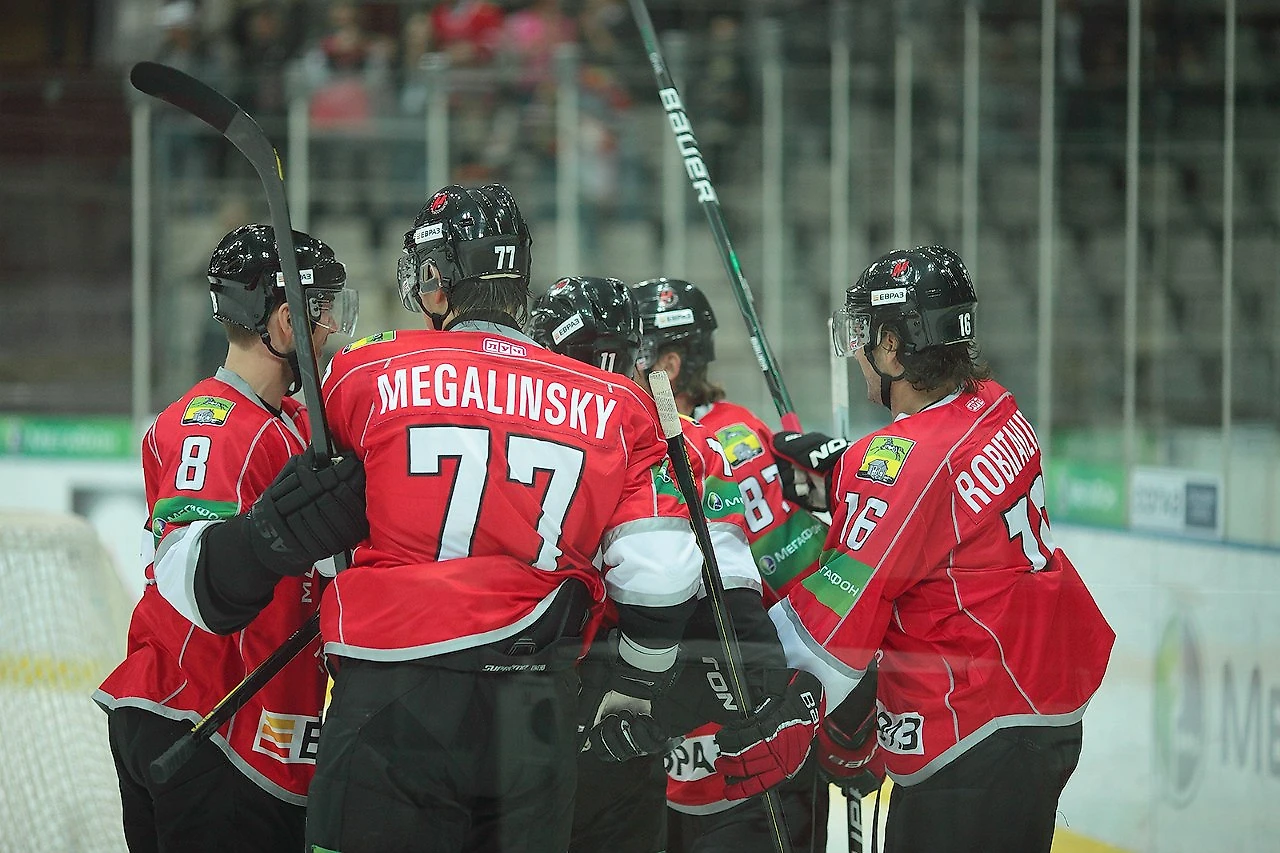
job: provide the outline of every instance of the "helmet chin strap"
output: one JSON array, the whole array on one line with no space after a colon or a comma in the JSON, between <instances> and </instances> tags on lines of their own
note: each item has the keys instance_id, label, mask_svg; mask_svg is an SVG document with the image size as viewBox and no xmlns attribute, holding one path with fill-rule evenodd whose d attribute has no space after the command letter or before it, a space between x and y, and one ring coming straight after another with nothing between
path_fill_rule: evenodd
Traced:
<instances>
[{"instance_id":1,"label":"helmet chin strap","mask_svg":"<svg viewBox=\"0 0 1280 853\"><path fill-rule=\"evenodd\" d=\"M290 383L285 392L285 396L291 396L299 391L302 386L297 352L296 348L288 353L279 352L272 346L269 333L265 331L261 336L262 341L271 354L287 362L291 370L291 378Z\"/></svg>"},{"instance_id":2,"label":"helmet chin strap","mask_svg":"<svg viewBox=\"0 0 1280 853\"><path fill-rule=\"evenodd\" d=\"M891 411L891 386L893 382L904 378L905 370L897 375L893 376L883 371L876 362L873 345L869 343L863 347L863 352L873 370L880 378L880 403Z\"/></svg>"}]
</instances>

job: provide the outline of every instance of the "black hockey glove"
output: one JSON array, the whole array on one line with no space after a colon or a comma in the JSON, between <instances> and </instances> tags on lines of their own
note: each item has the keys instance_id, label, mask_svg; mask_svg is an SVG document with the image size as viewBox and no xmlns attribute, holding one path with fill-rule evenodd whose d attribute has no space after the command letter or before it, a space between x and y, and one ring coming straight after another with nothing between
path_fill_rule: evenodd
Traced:
<instances>
[{"instance_id":1,"label":"black hockey glove","mask_svg":"<svg viewBox=\"0 0 1280 853\"><path fill-rule=\"evenodd\" d=\"M621 709L605 716L589 733L588 741L591 752L600 760L609 763L617 763L648 755L664 755L678 744L682 738L668 736L663 732L664 727L653 717L635 710Z\"/></svg>"},{"instance_id":2,"label":"black hockey glove","mask_svg":"<svg viewBox=\"0 0 1280 853\"><path fill-rule=\"evenodd\" d=\"M272 483L251 507L246 516L249 538L255 555L264 567L286 576L303 574L317 561L350 549L367 537L370 528L365 513L365 474L360 460L350 453L318 468L315 449L310 448L290 458Z\"/></svg>"},{"instance_id":3,"label":"black hockey glove","mask_svg":"<svg viewBox=\"0 0 1280 853\"><path fill-rule=\"evenodd\" d=\"M813 512L828 511L831 474L850 443L843 437L831 437L819 432L802 433L781 431L773 436L773 446L785 498Z\"/></svg>"}]
</instances>

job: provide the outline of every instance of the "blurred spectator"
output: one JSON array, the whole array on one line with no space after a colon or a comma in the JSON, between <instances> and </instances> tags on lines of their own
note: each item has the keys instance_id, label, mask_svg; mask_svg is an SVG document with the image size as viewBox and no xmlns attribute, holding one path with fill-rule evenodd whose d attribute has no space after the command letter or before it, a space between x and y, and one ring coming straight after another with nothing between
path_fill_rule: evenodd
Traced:
<instances>
[{"instance_id":1,"label":"blurred spectator","mask_svg":"<svg viewBox=\"0 0 1280 853\"><path fill-rule=\"evenodd\" d=\"M458 67L469 67L488 64L492 60L501 36L504 15L498 6L485 0L441 0L431 11L431 22L438 47L448 54L451 64Z\"/></svg>"},{"instance_id":2,"label":"blurred spectator","mask_svg":"<svg viewBox=\"0 0 1280 853\"><path fill-rule=\"evenodd\" d=\"M554 85L556 52L559 45L575 41L576 33L575 22L560 11L560 0L534 0L530 5L509 15L504 25L501 43L503 54L517 65L518 84L522 90L529 92Z\"/></svg>"},{"instance_id":3,"label":"blurred spectator","mask_svg":"<svg viewBox=\"0 0 1280 853\"><path fill-rule=\"evenodd\" d=\"M1082 40L1083 24L1079 8L1076 0L1059 0L1057 31L1058 74L1060 82L1065 86L1072 87L1078 86L1084 82L1084 71L1082 61Z\"/></svg>"},{"instance_id":4,"label":"blurred spectator","mask_svg":"<svg viewBox=\"0 0 1280 853\"><path fill-rule=\"evenodd\" d=\"M418 11L409 15L399 28L399 43L396 57L397 113L401 120L394 142L393 164L391 172L397 180L389 187L389 199L393 207L392 218L411 217L421 205L423 194L427 190L424 129L431 82L428 71L428 61L434 49L433 29L429 12Z\"/></svg>"},{"instance_id":5,"label":"blurred spectator","mask_svg":"<svg viewBox=\"0 0 1280 853\"><path fill-rule=\"evenodd\" d=\"M307 75L312 85L311 120L315 129L367 130L375 111L375 101L385 95L387 86L389 49L384 41L365 31L360 18L360 11L355 3L337 2L330 7L329 19L330 29L307 55Z\"/></svg>"},{"instance_id":6,"label":"blurred spectator","mask_svg":"<svg viewBox=\"0 0 1280 853\"><path fill-rule=\"evenodd\" d=\"M202 80L216 84L217 80L210 79L218 76L219 67L210 42L200 30L195 3L185 0L174 0L163 5L156 11L156 22L160 37L160 43L155 56L156 61L172 66Z\"/></svg>"},{"instance_id":7,"label":"blurred spectator","mask_svg":"<svg viewBox=\"0 0 1280 853\"><path fill-rule=\"evenodd\" d=\"M724 160L740 137L740 129L747 116L746 94L749 90L746 68L741 49L740 23L733 15L716 15L711 21L705 43L705 66L696 86L690 90L690 113L697 116L697 130L703 156L712 175L724 174Z\"/></svg>"},{"instance_id":8,"label":"blurred spectator","mask_svg":"<svg viewBox=\"0 0 1280 853\"><path fill-rule=\"evenodd\" d=\"M583 58L586 63L613 67L619 58L619 53L636 51L636 47L629 38L634 27L629 11L623 0L584 0L578 15L578 22L583 48Z\"/></svg>"},{"instance_id":9,"label":"blurred spectator","mask_svg":"<svg viewBox=\"0 0 1280 853\"><path fill-rule=\"evenodd\" d=\"M336 2L330 6L328 32L306 53L305 72L311 93L310 112L311 126L316 135L313 147L317 163L312 173L326 179L328 193L315 199L316 214L352 212L368 221L371 246L380 244L382 223L385 213L372 199L380 195L382 168L374 117L383 112L389 98L390 46L387 40L366 31L361 20L361 9L352 2Z\"/></svg>"},{"instance_id":10,"label":"blurred spectator","mask_svg":"<svg viewBox=\"0 0 1280 853\"><path fill-rule=\"evenodd\" d=\"M220 148L207 134L166 110L156 119L156 144L157 174L171 177L173 184L173 198L179 212L203 211L208 205L209 189L208 182ZM196 5L188 0L178 0L163 4L156 12L155 22L161 39L154 55L155 60L183 71L217 88L224 86L222 67L211 41L202 31Z\"/></svg>"},{"instance_id":11,"label":"blurred spectator","mask_svg":"<svg viewBox=\"0 0 1280 853\"><path fill-rule=\"evenodd\" d=\"M236 100L254 117L280 117L285 114L288 102L287 75L289 64L300 55L303 43L303 10L299 2L277 2L273 0L255 0L238 8L229 24L229 37L235 53L236 80L235 85Z\"/></svg>"}]
</instances>

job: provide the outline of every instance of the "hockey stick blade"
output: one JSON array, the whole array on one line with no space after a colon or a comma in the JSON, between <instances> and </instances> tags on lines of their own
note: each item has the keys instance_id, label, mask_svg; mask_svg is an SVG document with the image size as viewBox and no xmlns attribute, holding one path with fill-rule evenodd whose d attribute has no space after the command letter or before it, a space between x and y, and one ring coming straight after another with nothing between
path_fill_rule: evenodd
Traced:
<instances>
[{"instance_id":1,"label":"hockey stick blade","mask_svg":"<svg viewBox=\"0 0 1280 853\"><path fill-rule=\"evenodd\" d=\"M139 91L166 102L201 120L220 133L244 155L258 174L265 192L274 230L296 346L307 343L307 358L300 352L297 362L314 445L320 458L327 460L332 456L332 444L324 416L314 349L310 346L311 336L309 316L298 270L281 165L277 153L256 121L231 100L199 80L175 68L152 62L139 62L130 71L130 81Z\"/></svg>"},{"instance_id":2,"label":"hockey stick blade","mask_svg":"<svg viewBox=\"0 0 1280 853\"><path fill-rule=\"evenodd\" d=\"M167 102L205 122L221 134L225 134L236 115L242 112L236 104L213 89L177 69L154 62L144 61L134 65L130 72L130 83L140 92Z\"/></svg>"}]
</instances>

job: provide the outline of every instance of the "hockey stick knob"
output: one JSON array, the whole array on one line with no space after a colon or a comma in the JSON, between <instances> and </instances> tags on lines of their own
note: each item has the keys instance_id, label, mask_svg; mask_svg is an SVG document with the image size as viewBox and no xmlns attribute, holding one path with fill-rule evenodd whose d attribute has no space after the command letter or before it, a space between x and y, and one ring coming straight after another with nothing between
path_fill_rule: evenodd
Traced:
<instances>
[{"instance_id":1,"label":"hockey stick knob","mask_svg":"<svg viewBox=\"0 0 1280 853\"><path fill-rule=\"evenodd\" d=\"M651 391L658 411L659 421L664 438L669 440L682 434L682 428L679 411L675 400L669 376L665 370L654 370L648 376Z\"/></svg>"},{"instance_id":2,"label":"hockey stick knob","mask_svg":"<svg viewBox=\"0 0 1280 853\"><path fill-rule=\"evenodd\" d=\"M199 745L193 733L186 733L160 756L152 762L149 769L152 779L158 784L165 784L193 757Z\"/></svg>"}]
</instances>

